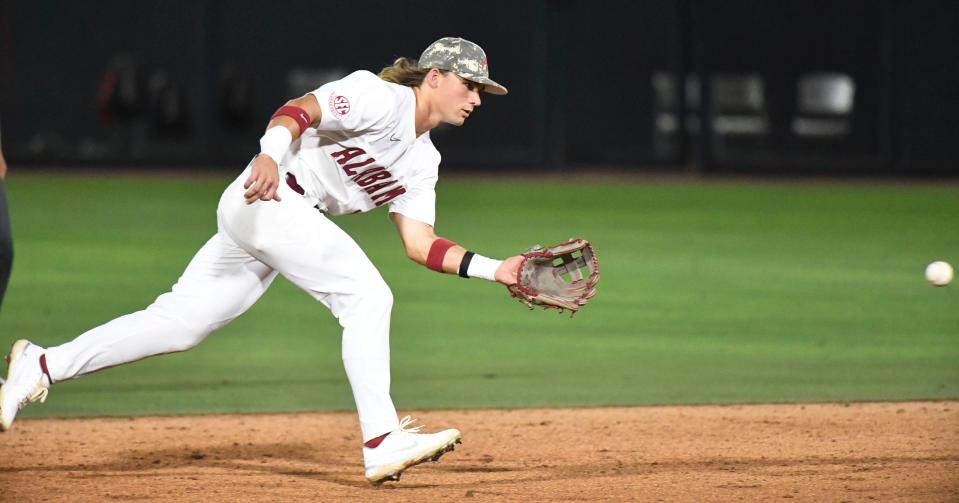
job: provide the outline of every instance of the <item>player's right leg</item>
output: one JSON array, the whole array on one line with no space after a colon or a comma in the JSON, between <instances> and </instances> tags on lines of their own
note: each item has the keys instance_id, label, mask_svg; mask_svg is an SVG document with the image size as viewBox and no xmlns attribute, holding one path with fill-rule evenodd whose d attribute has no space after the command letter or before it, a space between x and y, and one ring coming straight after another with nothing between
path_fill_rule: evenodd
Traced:
<instances>
[{"instance_id":1,"label":"player's right leg","mask_svg":"<svg viewBox=\"0 0 959 503\"><path fill-rule=\"evenodd\" d=\"M45 389L50 383L81 376L95 371L157 355L187 350L198 344L208 335L246 311L266 290L277 274L273 269L252 257L221 232L213 236L198 252L170 292L163 294L144 310L123 316L91 330L71 341L45 350L35 345L18 342L11 351L7 382L0 388L0 429L7 429L20 408L28 402L45 397ZM41 369L40 356L44 356L47 373Z\"/></svg>"}]
</instances>

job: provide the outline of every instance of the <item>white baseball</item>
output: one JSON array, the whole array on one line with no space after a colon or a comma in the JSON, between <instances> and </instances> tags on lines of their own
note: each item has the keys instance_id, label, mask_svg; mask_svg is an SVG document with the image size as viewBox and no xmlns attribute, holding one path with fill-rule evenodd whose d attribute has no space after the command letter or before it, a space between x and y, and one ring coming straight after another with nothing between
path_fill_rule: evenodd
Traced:
<instances>
[{"instance_id":1,"label":"white baseball","mask_svg":"<svg viewBox=\"0 0 959 503\"><path fill-rule=\"evenodd\" d=\"M943 261L935 261L928 265L925 271L925 275L927 280L934 285L940 287L948 285L951 281L953 279L954 273L952 266L948 263Z\"/></svg>"}]
</instances>

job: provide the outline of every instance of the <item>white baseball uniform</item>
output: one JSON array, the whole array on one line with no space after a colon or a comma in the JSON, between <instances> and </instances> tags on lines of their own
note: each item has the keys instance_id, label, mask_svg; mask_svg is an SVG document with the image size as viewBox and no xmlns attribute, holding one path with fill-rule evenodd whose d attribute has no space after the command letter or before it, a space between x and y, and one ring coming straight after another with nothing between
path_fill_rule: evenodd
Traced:
<instances>
[{"instance_id":1,"label":"white baseball uniform","mask_svg":"<svg viewBox=\"0 0 959 503\"><path fill-rule=\"evenodd\" d=\"M312 91L323 110L319 126L305 130L280 162L281 180L287 171L296 177L293 186L282 183L278 191L283 201L261 201L246 205L243 184L250 174L250 166L224 191L218 206L218 231L197 253L175 285L144 310L121 317L89 331L70 342L46 349L47 366L54 381L69 379L102 369L155 355L188 350L250 308L280 273L330 309L343 328L342 356L357 406L364 442L397 428L398 418L390 396L389 333L392 294L379 273L354 240L324 215L364 212L387 204L392 211L432 225L435 217L435 186L440 158L427 133L416 138L414 117L416 100L411 88L383 81L371 72L359 71Z\"/></svg>"}]
</instances>

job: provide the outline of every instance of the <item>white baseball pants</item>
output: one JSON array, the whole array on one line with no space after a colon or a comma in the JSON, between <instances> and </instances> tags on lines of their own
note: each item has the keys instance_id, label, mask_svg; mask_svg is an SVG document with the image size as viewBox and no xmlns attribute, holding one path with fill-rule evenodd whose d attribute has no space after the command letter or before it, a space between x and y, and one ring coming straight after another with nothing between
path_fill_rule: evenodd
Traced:
<instances>
[{"instance_id":1,"label":"white baseball pants","mask_svg":"<svg viewBox=\"0 0 959 503\"><path fill-rule=\"evenodd\" d=\"M389 327L393 296L380 274L353 239L281 181L279 192L282 201L259 201L251 205L245 204L243 184L251 172L249 167L223 193L218 208L218 231L197 253L170 292L163 294L144 310L120 317L85 333L70 342L46 350L48 369L55 382L156 355L188 350L253 306L279 273L329 308L342 325L342 356L357 408L364 442L397 428L397 415L390 396Z\"/></svg>"}]
</instances>

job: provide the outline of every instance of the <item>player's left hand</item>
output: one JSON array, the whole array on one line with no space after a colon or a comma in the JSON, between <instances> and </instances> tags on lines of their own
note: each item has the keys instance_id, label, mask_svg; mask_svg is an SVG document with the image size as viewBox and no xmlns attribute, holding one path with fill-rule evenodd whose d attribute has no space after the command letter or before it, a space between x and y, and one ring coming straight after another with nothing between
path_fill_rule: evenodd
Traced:
<instances>
[{"instance_id":1,"label":"player's left hand","mask_svg":"<svg viewBox=\"0 0 959 503\"><path fill-rule=\"evenodd\" d=\"M277 164L274 160L267 155L261 155L256 156L252 164L251 174L244 184L244 188L249 190L245 191L244 197L247 204L252 204L258 200L265 201L271 200L280 201L281 199L277 192L279 185L279 172Z\"/></svg>"},{"instance_id":2,"label":"player's left hand","mask_svg":"<svg viewBox=\"0 0 959 503\"><path fill-rule=\"evenodd\" d=\"M519 266L523 260L523 255L510 257L504 260L497 269L494 274L494 279L498 282L508 286L516 284L518 281L518 274Z\"/></svg>"}]
</instances>

